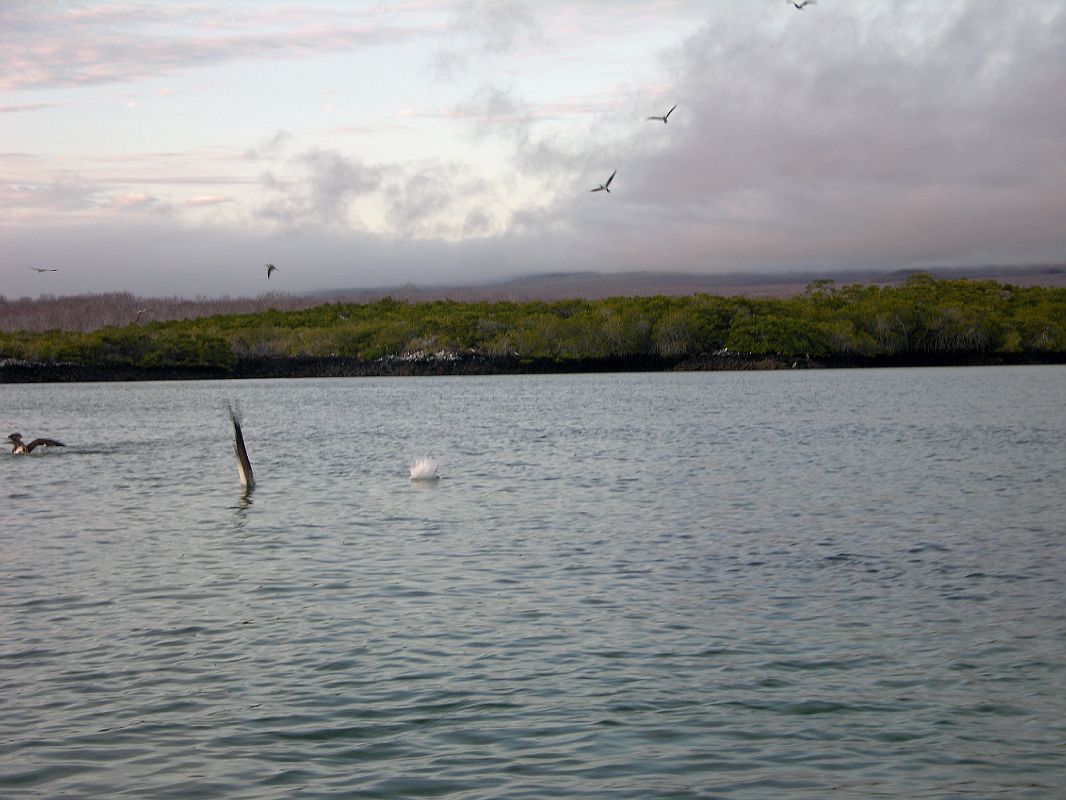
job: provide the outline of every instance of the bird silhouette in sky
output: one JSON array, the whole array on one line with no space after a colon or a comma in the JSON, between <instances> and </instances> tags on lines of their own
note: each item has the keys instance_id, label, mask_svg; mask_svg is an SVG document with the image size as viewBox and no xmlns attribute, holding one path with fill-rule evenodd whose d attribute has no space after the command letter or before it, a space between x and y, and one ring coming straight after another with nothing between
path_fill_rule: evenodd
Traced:
<instances>
[{"instance_id":1,"label":"bird silhouette in sky","mask_svg":"<svg viewBox=\"0 0 1066 800\"><path fill-rule=\"evenodd\" d=\"M808 5L815 5L817 0L786 0L790 3L798 10L803 10L804 7Z\"/></svg>"},{"instance_id":2,"label":"bird silhouette in sky","mask_svg":"<svg viewBox=\"0 0 1066 800\"><path fill-rule=\"evenodd\" d=\"M608 193L611 193L609 187L617 171L616 169L607 180L606 182L593 189L589 190L592 192L605 191Z\"/></svg>"},{"instance_id":3,"label":"bird silhouette in sky","mask_svg":"<svg viewBox=\"0 0 1066 800\"><path fill-rule=\"evenodd\" d=\"M669 111L667 111L664 115L658 116L655 115L647 117L647 120L661 120L665 125L667 122L669 117L672 112L677 106L677 104L674 104Z\"/></svg>"},{"instance_id":4,"label":"bird silhouette in sky","mask_svg":"<svg viewBox=\"0 0 1066 800\"><path fill-rule=\"evenodd\" d=\"M271 263L266 263L267 276L269 280L272 273L278 269L275 265Z\"/></svg>"},{"instance_id":5,"label":"bird silhouette in sky","mask_svg":"<svg viewBox=\"0 0 1066 800\"><path fill-rule=\"evenodd\" d=\"M55 268L50 268L28 267L32 270L36 271L37 273L54 272L59 271Z\"/></svg>"}]
</instances>

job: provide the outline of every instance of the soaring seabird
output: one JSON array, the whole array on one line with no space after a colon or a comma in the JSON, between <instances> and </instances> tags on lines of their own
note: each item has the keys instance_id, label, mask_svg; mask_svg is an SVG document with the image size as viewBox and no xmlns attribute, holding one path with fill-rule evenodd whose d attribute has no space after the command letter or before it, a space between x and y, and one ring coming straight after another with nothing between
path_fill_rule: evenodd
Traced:
<instances>
[{"instance_id":1,"label":"soaring seabird","mask_svg":"<svg viewBox=\"0 0 1066 800\"><path fill-rule=\"evenodd\" d=\"M591 192L604 191L610 193L609 187L617 171L616 169L607 180L606 182L600 185L596 188L590 190Z\"/></svg>"},{"instance_id":2,"label":"soaring seabird","mask_svg":"<svg viewBox=\"0 0 1066 800\"><path fill-rule=\"evenodd\" d=\"M30 267L28 268L35 271L38 273L53 272L58 271L57 268L46 268Z\"/></svg>"},{"instance_id":3,"label":"soaring seabird","mask_svg":"<svg viewBox=\"0 0 1066 800\"><path fill-rule=\"evenodd\" d=\"M237 458L239 479L246 490L254 489L254 479L252 469L243 438L240 421L236 412L232 406L229 409L234 431L234 448Z\"/></svg>"},{"instance_id":4,"label":"soaring seabird","mask_svg":"<svg viewBox=\"0 0 1066 800\"><path fill-rule=\"evenodd\" d=\"M12 454L26 454L31 453L37 446L50 447L65 447L63 443L53 439L45 438L37 438L28 443L24 443L20 433L16 432L11 434L6 438L12 443Z\"/></svg>"},{"instance_id":5,"label":"soaring seabird","mask_svg":"<svg viewBox=\"0 0 1066 800\"><path fill-rule=\"evenodd\" d=\"M805 6L810 5L816 4L816 0L786 0L790 3L798 10L802 10Z\"/></svg>"},{"instance_id":6,"label":"soaring seabird","mask_svg":"<svg viewBox=\"0 0 1066 800\"><path fill-rule=\"evenodd\" d=\"M278 268L272 263L267 263L266 265L267 275L268 279L269 279L273 271L277 271Z\"/></svg>"},{"instance_id":7,"label":"soaring seabird","mask_svg":"<svg viewBox=\"0 0 1066 800\"><path fill-rule=\"evenodd\" d=\"M665 125L667 122L669 117L672 112L677 106L677 104L674 104L669 111L667 111L664 115L658 116L651 116L647 117L647 120L661 120Z\"/></svg>"}]
</instances>

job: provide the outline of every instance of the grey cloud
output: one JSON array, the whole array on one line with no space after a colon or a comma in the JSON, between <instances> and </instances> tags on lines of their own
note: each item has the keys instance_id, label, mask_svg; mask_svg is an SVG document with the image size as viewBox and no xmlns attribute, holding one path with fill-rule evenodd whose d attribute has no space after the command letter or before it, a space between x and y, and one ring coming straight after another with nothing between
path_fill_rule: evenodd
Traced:
<instances>
[{"instance_id":1,"label":"grey cloud","mask_svg":"<svg viewBox=\"0 0 1066 800\"><path fill-rule=\"evenodd\" d=\"M385 197L389 205L388 219L394 235L402 237L424 238L453 236L462 226L451 218L456 208L473 198L482 196L487 188L483 181L470 177L464 167L452 164L441 164L426 167L401 177L390 184L385 191Z\"/></svg>"},{"instance_id":2,"label":"grey cloud","mask_svg":"<svg viewBox=\"0 0 1066 800\"><path fill-rule=\"evenodd\" d=\"M462 40L462 45L454 44L437 51L432 65L439 78L449 80L469 68L471 56L470 45L478 52L491 55L507 52L523 42L543 40L543 28L529 4L520 0L463 0L455 4L448 26L449 38Z\"/></svg>"},{"instance_id":3,"label":"grey cloud","mask_svg":"<svg viewBox=\"0 0 1066 800\"><path fill-rule=\"evenodd\" d=\"M23 208L44 209L52 211L71 212L83 211L98 206L101 191L99 187L85 182L78 176L59 177L47 183L12 183L0 184L0 208Z\"/></svg>"},{"instance_id":4,"label":"grey cloud","mask_svg":"<svg viewBox=\"0 0 1066 800\"><path fill-rule=\"evenodd\" d=\"M488 235L492 229L492 220L485 212L480 209L475 209L468 212L463 224L462 232L465 237L472 238L476 238Z\"/></svg>"},{"instance_id":5,"label":"grey cloud","mask_svg":"<svg viewBox=\"0 0 1066 800\"><path fill-rule=\"evenodd\" d=\"M244 157L250 160L257 160L276 157L282 154L287 145L290 143L293 137L290 132L283 130L279 130L272 135L257 146L249 148L244 152Z\"/></svg>"},{"instance_id":6,"label":"grey cloud","mask_svg":"<svg viewBox=\"0 0 1066 800\"><path fill-rule=\"evenodd\" d=\"M1066 188L1066 92L1066 2L1003 4L967 1L949 5L897 0L842 7L828 4L780 19L759 4L722 6L708 12L708 24L666 62L676 78L674 97L679 105L668 125L648 123L634 110L632 123L603 128L578 139L536 135L515 138L521 164L528 172L574 183L549 210L515 217L522 231L593 249L614 266L687 269L881 266L1045 260L1066 254L1066 228L1060 223ZM586 195L582 181L596 185L616 165L620 168L610 197ZM647 106L647 99L633 97L628 107Z\"/></svg>"},{"instance_id":7,"label":"grey cloud","mask_svg":"<svg viewBox=\"0 0 1066 800\"><path fill-rule=\"evenodd\" d=\"M457 106L457 114L470 120L477 135L481 137L502 135L524 139L528 136L532 115L528 106L520 101L510 92L498 86L485 85Z\"/></svg>"},{"instance_id":8,"label":"grey cloud","mask_svg":"<svg viewBox=\"0 0 1066 800\"><path fill-rule=\"evenodd\" d=\"M451 31L471 34L480 42L482 49L491 52L503 52L512 48L522 39L539 39L542 35L541 27L529 4L520 0L465 0L457 4L450 25Z\"/></svg>"},{"instance_id":9,"label":"grey cloud","mask_svg":"<svg viewBox=\"0 0 1066 800\"><path fill-rule=\"evenodd\" d=\"M315 149L301 154L291 160L292 166L302 173L296 180L281 180L272 173L265 173L260 180L261 186L277 195L258 211L259 215L287 226L344 224L351 203L356 197L376 190L381 183L384 169L365 165L336 151Z\"/></svg>"}]
</instances>

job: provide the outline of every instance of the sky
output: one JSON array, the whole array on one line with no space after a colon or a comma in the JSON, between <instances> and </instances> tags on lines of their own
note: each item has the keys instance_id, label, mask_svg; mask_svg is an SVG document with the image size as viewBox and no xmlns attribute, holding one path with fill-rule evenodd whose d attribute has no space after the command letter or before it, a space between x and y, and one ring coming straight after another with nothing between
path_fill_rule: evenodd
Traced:
<instances>
[{"instance_id":1,"label":"sky","mask_svg":"<svg viewBox=\"0 0 1066 800\"><path fill-rule=\"evenodd\" d=\"M4 0L0 5L0 295L10 297L114 291L195 297L381 286L475 283L534 273L594 270L727 273L1063 263L1066 249L1066 0L822 0L799 11L786 0L415 0L384 2L265 0L59 2ZM589 192L617 170L610 192ZM650 119L677 104L667 124ZM279 266L268 283L265 262Z\"/></svg>"}]
</instances>

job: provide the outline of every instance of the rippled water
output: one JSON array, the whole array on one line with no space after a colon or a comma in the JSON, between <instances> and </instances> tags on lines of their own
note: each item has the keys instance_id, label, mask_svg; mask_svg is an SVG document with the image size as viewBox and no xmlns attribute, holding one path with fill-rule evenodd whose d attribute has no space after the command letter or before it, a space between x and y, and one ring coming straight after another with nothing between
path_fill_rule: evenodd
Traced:
<instances>
[{"instance_id":1,"label":"rippled water","mask_svg":"<svg viewBox=\"0 0 1066 800\"><path fill-rule=\"evenodd\" d=\"M0 386L0 423L27 436L59 437L67 448L0 461L0 495L8 512L0 537L0 794L4 797L553 797L798 798L1065 797L1066 780L1066 368L1035 368ZM241 495L225 404L238 400L258 487ZM439 481L411 482L407 468L423 454L439 459Z\"/></svg>"}]
</instances>

